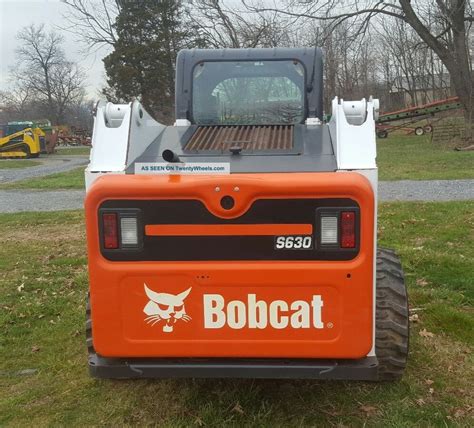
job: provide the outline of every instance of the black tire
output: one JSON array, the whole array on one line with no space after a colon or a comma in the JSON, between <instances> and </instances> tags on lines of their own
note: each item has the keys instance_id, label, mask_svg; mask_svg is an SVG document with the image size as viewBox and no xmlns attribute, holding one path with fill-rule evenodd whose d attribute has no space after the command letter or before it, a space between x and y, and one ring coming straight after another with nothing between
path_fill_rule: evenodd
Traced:
<instances>
[{"instance_id":1,"label":"black tire","mask_svg":"<svg viewBox=\"0 0 474 428\"><path fill-rule=\"evenodd\" d=\"M381 248L377 253L376 292L376 332L375 349L379 364L378 375L378 381L393 381L401 378L407 363L409 343L409 313L407 293L403 272L399 257L393 250Z\"/></svg>"},{"instance_id":2,"label":"black tire","mask_svg":"<svg viewBox=\"0 0 474 428\"><path fill-rule=\"evenodd\" d=\"M388 131L386 130L381 130L377 131L377 136L382 139L387 138L388 136Z\"/></svg>"},{"instance_id":3,"label":"black tire","mask_svg":"<svg viewBox=\"0 0 474 428\"><path fill-rule=\"evenodd\" d=\"M89 355L94 354L95 354L95 351L93 346L92 331L91 306L90 308L90 297L88 293L86 303L86 342L87 348Z\"/></svg>"},{"instance_id":4,"label":"black tire","mask_svg":"<svg viewBox=\"0 0 474 428\"><path fill-rule=\"evenodd\" d=\"M430 124L426 125L424 127L424 132L427 133L432 133L433 131L433 126Z\"/></svg>"},{"instance_id":5,"label":"black tire","mask_svg":"<svg viewBox=\"0 0 474 428\"><path fill-rule=\"evenodd\" d=\"M425 132L423 127L419 127L415 128L415 132L414 130L415 135L420 136L424 135Z\"/></svg>"}]
</instances>

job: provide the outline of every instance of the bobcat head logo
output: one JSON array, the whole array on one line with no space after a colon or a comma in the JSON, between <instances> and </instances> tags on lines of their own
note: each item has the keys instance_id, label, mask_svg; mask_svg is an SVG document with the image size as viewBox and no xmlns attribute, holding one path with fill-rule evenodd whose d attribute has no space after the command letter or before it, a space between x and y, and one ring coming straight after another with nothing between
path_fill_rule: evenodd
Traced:
<instances>
[{"instance_id":1,"label":"bobcat head logo","mask_svg":"<svg viewBox=\"0 0 474 428\"><path fill-rule=\"evenodd\" d=\"M177 295L166 293L158 293L148 288L146 284L144 284L145 293L150 300L146 305L143 310L146 315L145 322L153 326L163 320L165 323L163 326L163 332L173 332L174 325L179 319L187 322L191 320L190 316L186 314L184 303L184 299L188 296L191 290L191 287Z\"/></svg>"}]
</instances>

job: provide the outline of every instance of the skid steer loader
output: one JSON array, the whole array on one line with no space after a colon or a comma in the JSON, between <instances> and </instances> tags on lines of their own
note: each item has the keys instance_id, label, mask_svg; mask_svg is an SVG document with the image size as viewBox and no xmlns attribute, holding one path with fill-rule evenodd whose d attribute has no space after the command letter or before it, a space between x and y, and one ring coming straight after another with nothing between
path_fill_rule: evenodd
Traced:
<instances>
[{"instance_id":1,"label":"skid steer loader","mask_svg":"<svg viewBox=\"0 0 474 428\"><path fill-rule=\"evenodd\" d=\"M327 379L390 380L400 378L406 364L408 348L408 316L407 297L400 260L392 250L377 249L377 177L375 131L378 101L373 99L350 102L333 99L330 123L322 123L322 50L312 48L290 49L268 49L182 50L176 64L176 125L167 127L155 121L136 100L129 104L97 103L90 162L86 170L87 197L85 202L90 284L86 331L91 376L102 378L196 377L301 378Z\"/></svg>"},{"instance_id":2,"label":"skid steer loader","mask_svg":"<svg viewBox=\"0 0 474 428\"><path fill-rule=\"evenodd\" d=\"M35 158L40 156L41 148L40 137L44 137L45 135L44 131L40 128L36 127L37 128L26 128L0 138L0 159L5 158Z\"/></svg>"}]
</instances>

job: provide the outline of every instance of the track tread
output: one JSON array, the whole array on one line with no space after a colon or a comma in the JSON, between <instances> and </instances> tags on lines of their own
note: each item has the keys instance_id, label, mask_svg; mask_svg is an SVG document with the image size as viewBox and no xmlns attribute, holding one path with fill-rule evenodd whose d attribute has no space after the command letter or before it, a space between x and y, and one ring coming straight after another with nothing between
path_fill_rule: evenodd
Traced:
<instances>
[{"instance_id":1,"label":"track tread","mask_svg":"<svg viewBox=\"0 0 474 428\"><path fill-rule=\"evenodd\" d=\"M88 292L86 303L86 327L85 331L86 337L86 342L88 353L91 354L95 353L94 346L93 347L92 326L91 312L90 301L90 296Z\"/></svg>"},{"instance_id":2,"label":"track tread","mask_svg":"<svg viewBox=\"0 0 474 428\"><path fill-rule=\"evenodd\" d=\"M375 342L376 354L379 362L378 379L382 381L391 381L401 379L407 362L409 343L409 316L407 292L401 263L395 251L381 247L377 253L376 292L376 337Z\"/></svg>"}]
</instances>

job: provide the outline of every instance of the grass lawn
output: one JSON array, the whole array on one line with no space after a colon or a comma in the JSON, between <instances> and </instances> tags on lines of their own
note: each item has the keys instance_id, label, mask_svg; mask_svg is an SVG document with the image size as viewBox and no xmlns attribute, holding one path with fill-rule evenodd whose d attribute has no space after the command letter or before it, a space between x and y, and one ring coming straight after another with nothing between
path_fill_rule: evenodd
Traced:
<instances>
[{"instance_id":1,"label":"grass lawn","mask_svg":"<svg viewBox=\"0 0 474 428\"><path fill-rule=\"evenodd\" d=\"M447 147L435 146L429 142L429 137L424 136L420 137L391 134L388 139L379 139L377 148L378 154L379 180L428 179L453 179L474 178L474 152L457 152ZM84 167L71 171L52 175L39 179L30 179L8 184L0 185L0 189L42 189L46 190L63 189L84 189ZM58 153L62 155L79 154L89 154L90 147L71 147L69 148L59 148ZM8 163L19 162L17 163L32 162L37 163L37 161L23 160L19 161L9 161Z\"/></svg>"},{"instance_id":2,"label":"grass lawn","mask_svg":"<svg viewBox=\"0 0 474 428\"><path fill-rule=\"evenodd\" d=\"M0 184L0 189L38 189L43 190L66 189L79 189L83 190L85 188L84 173L85 166L70 171L53 174L47 176L27 179L11 183Z\"/></svg>"},{"instance_id":3,"label":"grass lawn","mask_svg":"<svg viewBox=\"0 0 474 428\"><path fill-rule=\"evenodd\" d=\"M85 146L74 146L72 147L56 147L57 154L70 156L71 155L89 155L90 153L91 147Z\"/></svg>"},{"instance_id":4,"label":"grass lawn","mask_svg":"<svg viewBox=\"0 0 474 428\"><path fill-rule=\"evenodd\" d=\"M27 159L17 160L4 159L0 159L0 169L22 168L37 166L43 164L39 161L31 160Z\"/></svg>"},{"instance_id":5,"label":"grass lawn","mask_svg":"<svg viewBox=\"0 0 474 428\"><path fill-rule=\"evenodd\" d=\"M473 426L472 411L474 380L472 354L474 327L472 303L474 275L473 258L474 201L444 203L404 203L382 204L380 215L380 237L382 244L398 249L406 269L412 314L419 317L412 323L410 359L405 378L398 383L335 382L252 380L161 380L115 381L90 379L87 372L84 331L87 270L82 212L0 214L0 426L49 425L89 426L94 425L223 426L365 426L390 427L421 426Z\"/></svg>"},{"instance_id":6,"label":"grass lawn","mask_svg":"<svg viewBox=\"0 0 474 428\"><path fill-rule=\"evenodd\" d=\"M457 152L453 150L453 147L430 143L430 136L408 136L397 134L390 134L387 139L377 139L377 160L380 180L404 180L459 179L474 178L474 151Z\"/></svg>"}]
</instances>

